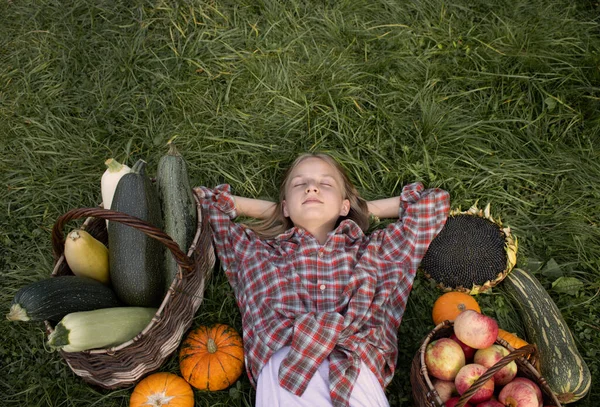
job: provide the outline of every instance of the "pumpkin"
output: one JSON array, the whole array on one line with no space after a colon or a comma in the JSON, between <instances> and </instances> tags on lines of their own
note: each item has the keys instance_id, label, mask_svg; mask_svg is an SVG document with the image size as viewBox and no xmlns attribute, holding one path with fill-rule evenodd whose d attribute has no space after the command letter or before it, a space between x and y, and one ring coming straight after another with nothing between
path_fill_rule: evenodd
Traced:
<instances>
[{"instance_id":1,"label":"pumpkin","mask_svg":"<svg viewBox=\"0 0 600 407\"><path fill-rule=\"evenodd\" d=\"M244 356L242 339L235 329L225 324L218 324L210 327L201 326L191 331L182 343L179 355L179 364L182 377L194 387L200 390L215 391L225 389L234 383L240 376L244 367Z\"/></svg>"},{"instance_id":2,"label":"pumpkin","mask_svg":"<svg viewBox=\"0 0 600 407\"><path fill-rule=\"evenodd\" d=\"M481 311L479 306L475 298L468 294L456 291L448 292L440 296L435 302L432 311L432 318L436 326L446 320L453 321L462 311L469 309L480 313Z\"/></svg>"},{"instance_id":3,"label":"pumpkin","mask_svg":"<svg viewBox=\"0 0 600 407\"><path fill-rule=\"evenodd\" d=\"M528 342L520 338L514 334L502 329L498 329L498 337L504 340L515 349L518 349L526 345L528 345Z\"/></svg>"},{"instance_id":4,"label":"pumpkin","mask_svg":"<svg viewBox=\"0 0 600 407\"><path fill-rule=\"evenodd\" d=\"M194 394L192 389L188 383L180 377L174 374L165 372L159 372L146 377L140 382L136 386L130 398L130 407L158 407L162 406L177 407L194 407Z\"/></svg>"}]
</instances>

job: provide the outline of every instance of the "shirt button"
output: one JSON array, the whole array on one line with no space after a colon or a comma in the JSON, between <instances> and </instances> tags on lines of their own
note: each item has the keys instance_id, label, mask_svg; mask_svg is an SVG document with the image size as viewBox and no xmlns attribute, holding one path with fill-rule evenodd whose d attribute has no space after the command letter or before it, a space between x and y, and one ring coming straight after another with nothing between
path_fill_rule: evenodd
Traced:
<instances>
[{"instance_id":1,"label":"shirt button","mask_svg":"<svg viewBox=\"0 0 600 407\"><path fill-rule=\"evenodd\" d=\"M322 284L321 284L319 288L321 289L319 290L323 290L322 291L326 289L326 285Z\"/></svg>"},{"instance_id":2,"label":"shirt button","mask_svg":"<svg viewBox=\"0 0 600 407\"><path fill-rule=\"evenodd\" d=\"M318 256L318 257L322 258L323 256L323 251L319 251Z\"/></svg>"}]
</instances>

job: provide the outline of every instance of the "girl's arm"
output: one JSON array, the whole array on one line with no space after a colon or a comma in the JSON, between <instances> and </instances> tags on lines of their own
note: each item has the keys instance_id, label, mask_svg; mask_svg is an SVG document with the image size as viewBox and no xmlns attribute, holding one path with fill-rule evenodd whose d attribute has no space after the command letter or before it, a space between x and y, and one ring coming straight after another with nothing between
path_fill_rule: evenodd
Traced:
<instances>
[{"instance_id":1,"label":"girl's arm","mask_svg":"<svg viewBox=\"0 0 600 407\"><path fill-rule=\"evenodd\" d=\"M367 204L369 212L374 216L380 218L398 218L399 215L400 197L394 197L372 201L368 201Z\"/></svg>"},{"instance_id":2,"label":"girl's arm","mask_svg":"<svg viewBox=\"0 0 600 407\"><path fill-rule=\"evenodd\" d=\"M265 219L269 217L275 209L276 205L274 202L263 200L258 199L248 198L237 196L233 196L237 213L238 217L239 216L249 217L257 219Z\"/></svg>"}]
</instances>

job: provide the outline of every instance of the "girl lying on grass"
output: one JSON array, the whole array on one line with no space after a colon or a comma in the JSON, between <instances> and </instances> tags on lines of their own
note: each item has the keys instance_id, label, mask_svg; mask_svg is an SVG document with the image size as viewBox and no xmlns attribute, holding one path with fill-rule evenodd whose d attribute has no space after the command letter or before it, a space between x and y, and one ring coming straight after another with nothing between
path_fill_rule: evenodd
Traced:
<instances>
[{"instance_id":1,"label":"girl lying on grass","mask_svg":"<svg viewBox=\"0 0 600 407\"><path fill-rule=\"evenodd\" d=\"M202 187L195 189L210 220L215 249L235 294L241 312L247 373L256 390L256 406L389 406L384 390L393 377L397 355L397 333L417 268L429 244L445 223L449 208L448 193L439 189L425 189L419 182L405 186L400 196L369 202L361 198L340 165L328 155L306 154L297 158L288 170L281 185L279 203L233 196L228 185L221 185L213 189ZM367 236L369 214L382 218L399 218L396 222ZM262 220L252 226L233 222L238 215Z\"/></svg>"}]
</instances>

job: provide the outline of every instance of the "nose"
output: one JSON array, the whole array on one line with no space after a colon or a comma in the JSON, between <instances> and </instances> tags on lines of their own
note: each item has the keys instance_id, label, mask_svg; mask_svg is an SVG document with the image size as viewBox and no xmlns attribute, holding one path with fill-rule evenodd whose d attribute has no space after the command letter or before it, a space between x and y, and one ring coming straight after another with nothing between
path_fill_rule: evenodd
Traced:
<instances>
[{"instance_id":1,"label":"nose","mask_svg":"<svg viewBox=\"0 0 600 407\"><path fill-rule=\"evenodd\" d=\"M312 192L317 193L319 190L316 184L311 182L310 181L307 185L305 192L308 193Z\"/></svg>"}]
</instances>

